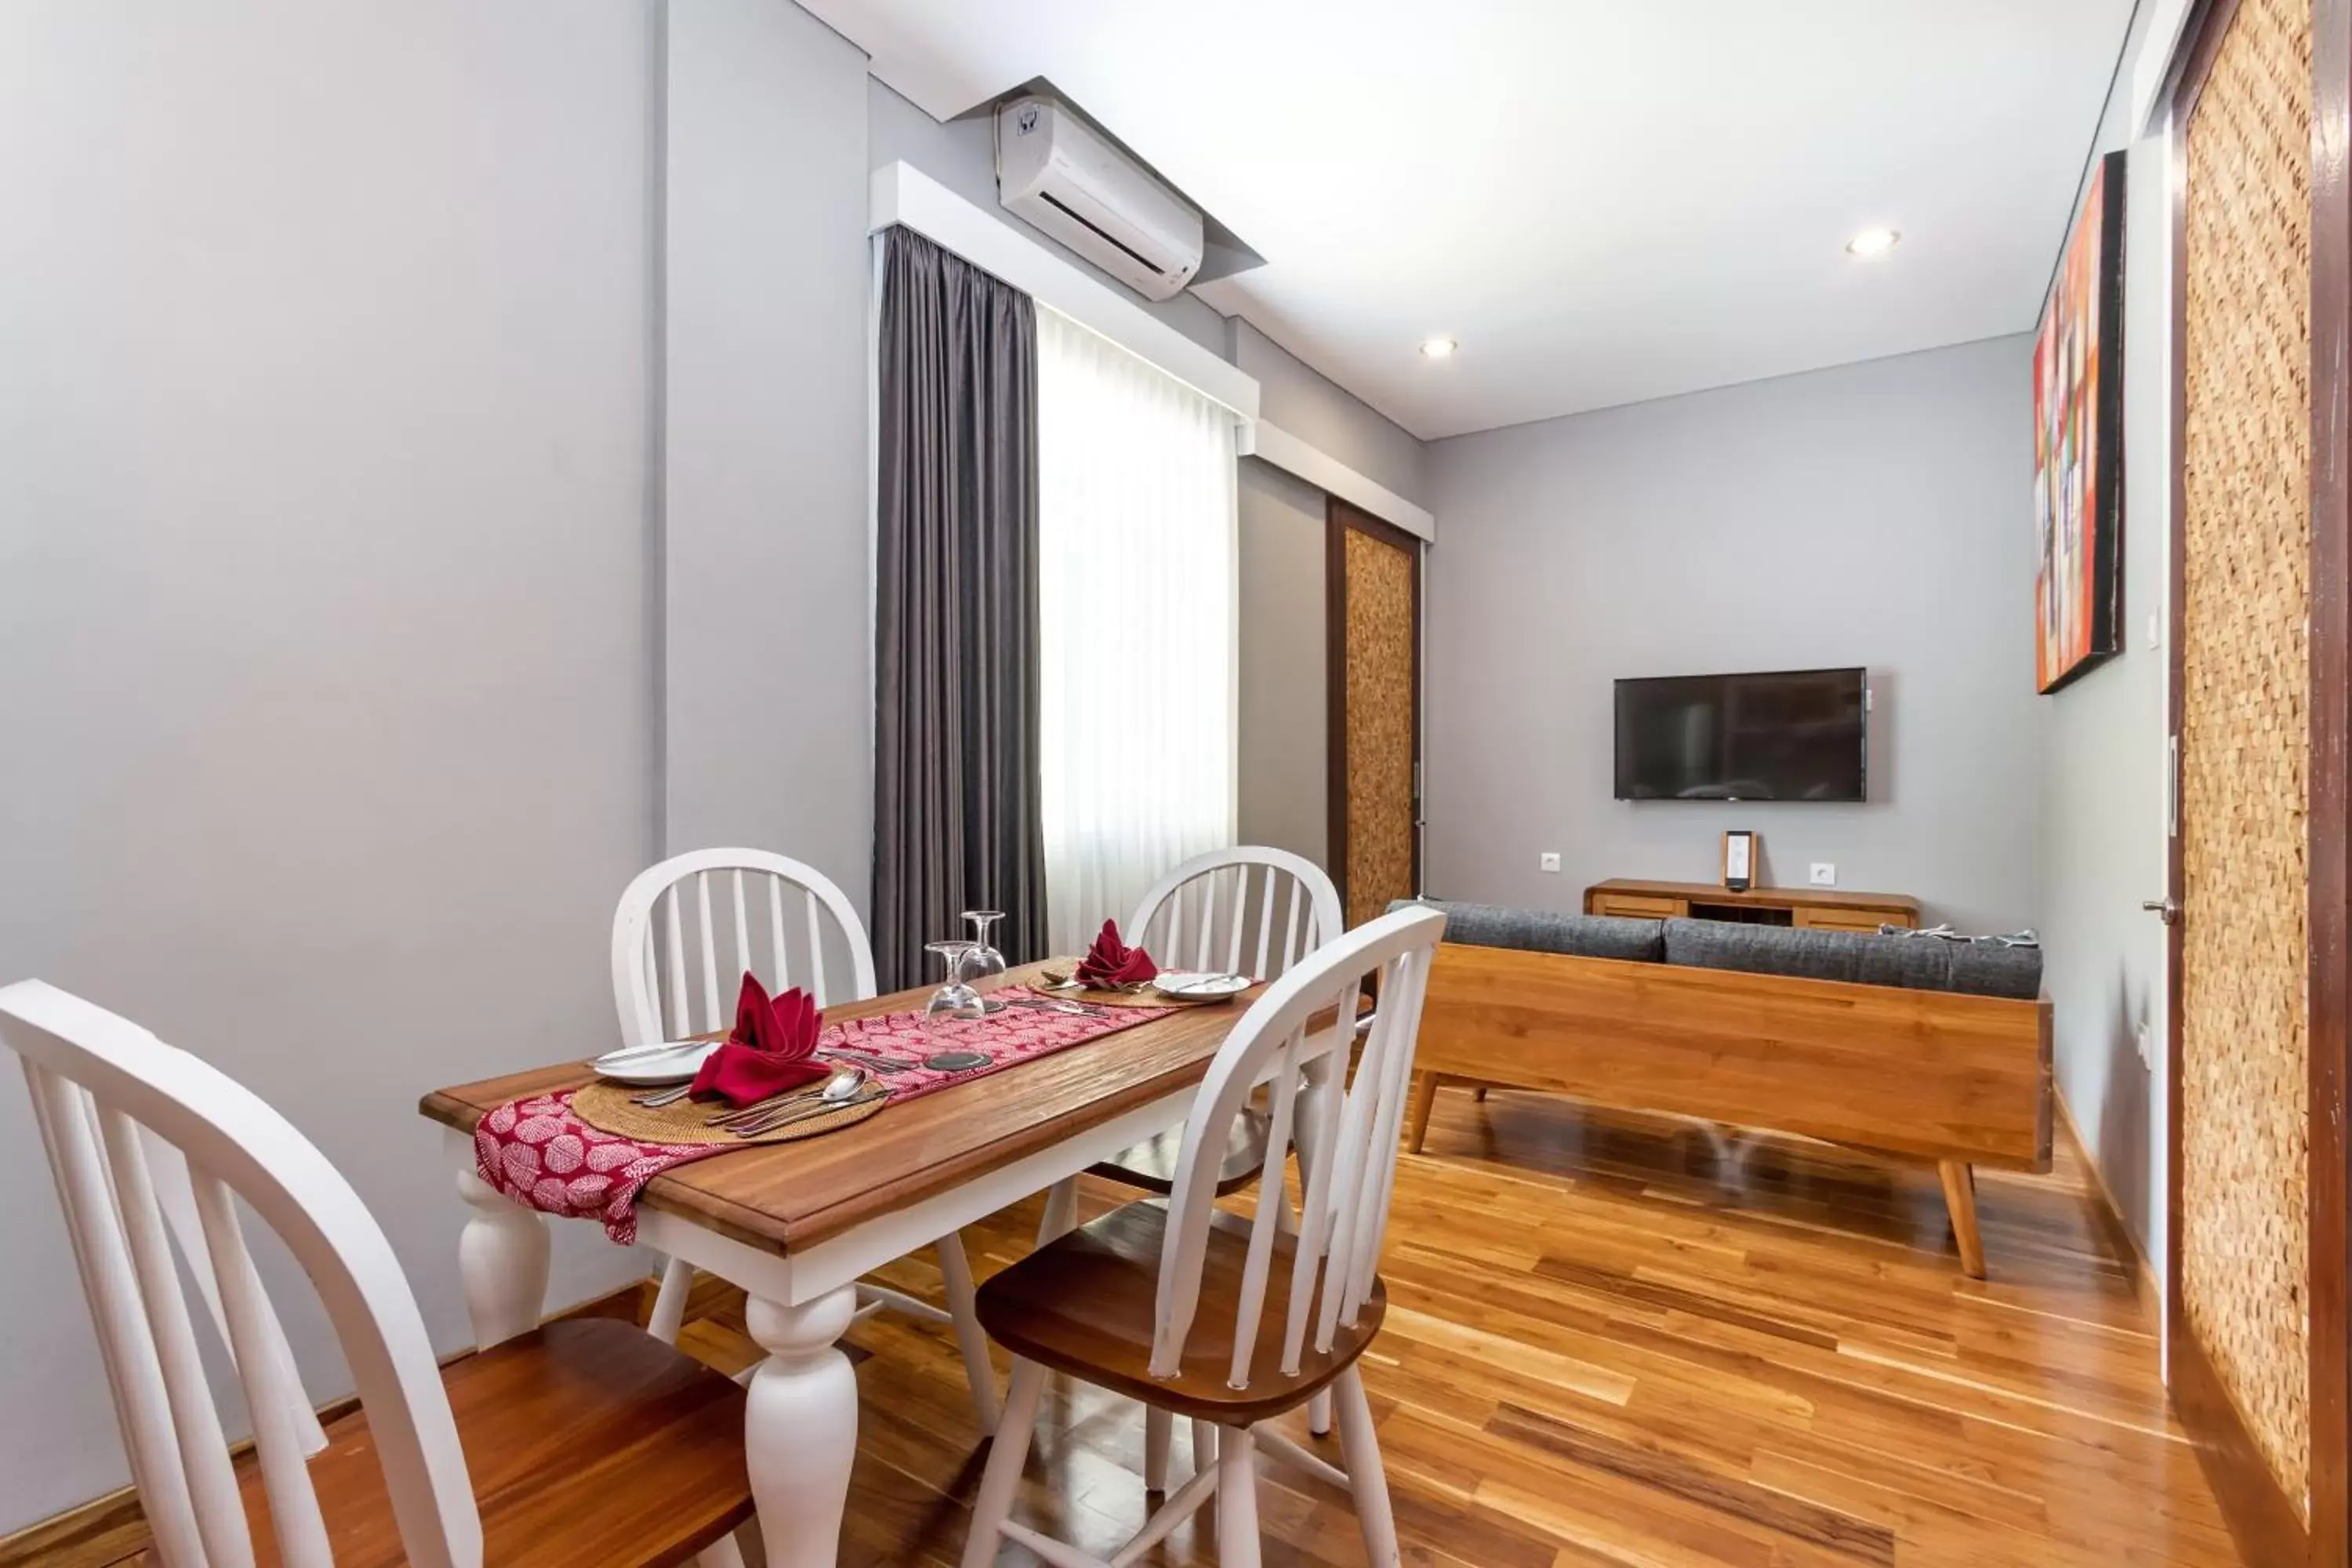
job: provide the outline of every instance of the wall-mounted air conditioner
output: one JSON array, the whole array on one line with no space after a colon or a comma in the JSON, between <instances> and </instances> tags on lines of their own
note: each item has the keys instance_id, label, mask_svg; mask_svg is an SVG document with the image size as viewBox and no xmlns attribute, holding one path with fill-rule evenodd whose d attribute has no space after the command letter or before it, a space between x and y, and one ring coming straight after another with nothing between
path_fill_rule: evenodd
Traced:
<instances>
[{"instance_id":1,"label":"wall-mounted air conditioner","mask_svg":"<svg viewBox=\"0 0 2352 1568\"><path fill-rule=\"evenodd\" d=\"M1181 291L1198 271L1203 256L1203 216L1054 100L1032 95L1011 100L998 110L998 174L1001 205L1150 300L1164 300Z\"/></svg>"}]
</instances>

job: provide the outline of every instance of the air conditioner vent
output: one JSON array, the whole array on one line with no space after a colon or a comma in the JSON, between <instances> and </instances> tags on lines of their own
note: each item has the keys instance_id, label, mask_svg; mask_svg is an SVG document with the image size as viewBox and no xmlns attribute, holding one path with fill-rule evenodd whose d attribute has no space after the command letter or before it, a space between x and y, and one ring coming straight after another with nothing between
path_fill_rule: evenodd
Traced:
<instances>
[{"instance_id":1,"label":"air conditioner vent","mask_svg":"<svg viewBox=\"0 0 2352 1568\"><path fill-rule=\"evenodd\" d=\"M1131 258L1139 266L1149 269L1156 276L1166 276L1150 259L1102 228L1095 225L1050 192L1040 192L1039 198L1061 213L1072 222L1082 226L1103 243L1112 247Z\"/></svg>"}]
</instances>

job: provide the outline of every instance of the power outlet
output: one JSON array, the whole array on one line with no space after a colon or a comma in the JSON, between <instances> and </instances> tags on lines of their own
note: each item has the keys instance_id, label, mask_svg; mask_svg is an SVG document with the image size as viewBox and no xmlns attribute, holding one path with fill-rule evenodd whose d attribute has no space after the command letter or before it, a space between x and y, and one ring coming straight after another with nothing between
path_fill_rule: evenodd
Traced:
<instances>
[{"instance_id":1,"label":"power outlet","mask_svg":"<svg viewBox=\"0 0 2352 1568\"><path fill-rule=\"evenodd\" d=\"M1810 880L1811 885L1822 887L1834 887L1836 883L1836 874L1834 863L1814 862L1810 864Z\"/></svg>"},{"instance_id":2,"label":"power outlet","mask_svg":"<svg viewBox=\"0 0 2352 1568\"><path fill-rule=\"evenodd\" d=\"M1539 871L1544 873L1558 874L1562 870L1562 856L1557 852L1542 852L1539 857Z\"/></svg>"},{"instance_id":3,"label":"power outlet","mask_svg":"<svg viewBox=\"0 0 2352 1568\"><path fill-rule=\"evenodd\" d=\"M2135 1026L2135 1040L2137 1052L2144 1069L2152 1070L2152 1031L2147 1022L2142 1021Z\"/></svg>"}]
</instances>

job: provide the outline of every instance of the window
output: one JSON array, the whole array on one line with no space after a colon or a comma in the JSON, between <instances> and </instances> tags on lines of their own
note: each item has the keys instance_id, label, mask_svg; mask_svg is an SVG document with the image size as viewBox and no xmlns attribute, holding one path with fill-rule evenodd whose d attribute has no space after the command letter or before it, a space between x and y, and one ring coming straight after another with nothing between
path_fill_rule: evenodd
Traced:
<instances>
[{"instance_id":1,"label":"window","mask_svg":"<svg viewBox=\"0 0 2352 1568\"><path fill-rule=\"evenodd\" d=\"M1125 921L1152 880L1184 858L1234 843L1236 827L1237 543L1234 427L1228 409L1052 310L1037 310L1040 493L1041 789L1051 947L1057 952L1083 952L1106 917Z\"/></svg>"}]
</instances>

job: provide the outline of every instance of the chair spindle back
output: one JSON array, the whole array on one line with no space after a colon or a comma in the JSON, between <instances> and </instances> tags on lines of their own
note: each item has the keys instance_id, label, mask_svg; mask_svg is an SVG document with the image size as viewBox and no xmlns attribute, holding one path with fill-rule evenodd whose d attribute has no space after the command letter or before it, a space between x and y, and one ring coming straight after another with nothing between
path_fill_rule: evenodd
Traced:
<instances>
[{"instance_id":1,"label":"chair spindle back","mask_svg":"<svg viewBox=\"0 0 2352 1568\"><path fill-rule=\"evenodd\" d=\"M1162 968L1242 973L1261 980L1276 978L1345 928L1341 902L1329 876L1311 861L1290 852L1267 847L1244 846L1198 856L1163 875L1145 894L1123 935L1129 943L1148 947Z\"/></svg>"},{"instance_id":2,"label":"chair spindle back","mask_svg":"<svg viewBox=\"0 0 2352 1568\"><path fill-rule=\"evenodd\" d=\"M178 1171L159 1183L150 1150L159 1142L184 1157L186 1195L205 1251L189 1272L208 1275L250 1415L279 1560L290 1568L324 1568L332 1559L306 1461L311 1443L284 1336L244 1241L237 1198L286 1243L319 1292L366 1409L407 1560L422 1568L479 1568L482 1531L454 1420L417 1306L388 1242L347 1181L285 1118L234 1080L130 1021L38 981L0 987L0 1041L21 1058L143 1509L165 1563L200 1568L250 1568L256 1555L217 1410L205 1377L172 1247Z\"/></svg>"},{"instance_id":3,"label":"chair spindle back","mask_svg":"<svg viewBox=\"0 0 2352 1568\"><path fill-rule=\"evenodd\" d=\"M854 906L837 885L812 867L778 854L751 848L714 848L677 856L640 872L623 893L614 915L612 952L613 984L625 1046L646 1045L731 1026L740 974L753 972L773 992L796 984L809 991L819 1006L876 994L876 973L868 935ZM837 963L846 959L845 984L828 984L828 950Z\"/></svg>"},{"instance_id":4,"label":"chair spindle back","mask_svg":"<svg viewBox=\"0 0 2352 1568\"><path fill-rule=\"evenodd\" d=\"M1214 1059L1186 1122L1159 1274L1152 1373L1164 1377L1178 1370L1197 1310L1220 1168L1231 1125L1261 1083L1271 1087L1266 1171L1278 1172L1294 1143L1300 1148L1306 1198L1294 1253L1282 1349L1283 1373L1297 1373L1308 1342L1328 1352L1341 1325L1354 1326L1371 1290L1387 1224L1402 1124L1429 968L1446 922L1443 911L1414 908L1391 913L1328 942L1275 983L1235 1026ZM1248 1386L1285 1200L1276 1186L1266 1188L1250 1228L1227 1379L1236 1389ZM1325 1084L1314 1127L1299 1125L1302 1070ZM1378 1010L1362 1026L1349 1027L1369 986L1376 989ZM1365 1038L1350 1075L1349 1057L1360 1028Z\"/></svg>"}]
</instances>

